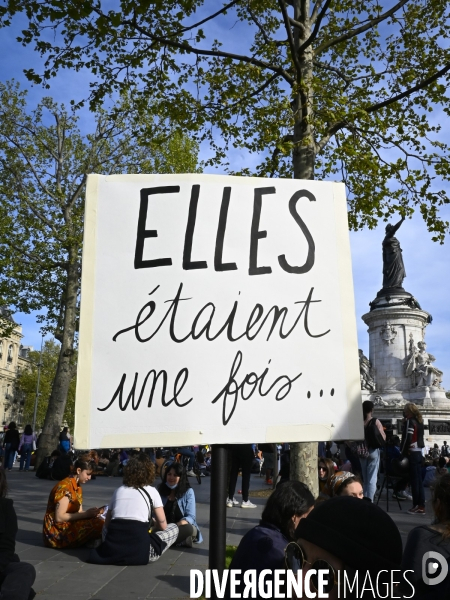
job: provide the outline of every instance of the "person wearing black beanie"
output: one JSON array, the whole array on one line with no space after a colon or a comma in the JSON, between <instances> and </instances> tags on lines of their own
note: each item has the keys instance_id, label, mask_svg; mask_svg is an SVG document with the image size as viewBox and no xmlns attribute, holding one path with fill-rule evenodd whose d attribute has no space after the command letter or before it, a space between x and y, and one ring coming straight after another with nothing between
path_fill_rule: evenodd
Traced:
<instances>
[{"instance_id":1,"label":"person wearing black beanie","mask_svg":"<svg viewBox=\"0 0 450 600\"><path fill-rule=\"evenodd\" d=\"M331 585L332 589L329 598L366 598L362 586L367 590L367 598L383 598L395 597L397 588L390 584L391 580L400 582L403 576L400 567L402 559L402 542L399 530L391 518L383 510L369 502L362 501L356 498L346 496L333 498L317 506L306 518L301 520L296 530L297 543L300 548L303 576L311 569L323 568L323 560L330 566ZM341 588L344 584L344 569L351 582L358 578L357 588L352 591L347 587L345 596ZM391 571L398 571L392 578ZM333 587L333 571L335 578ZM394 587L388 590L387 586ZM315 585L312 576L311 581Z\"/></svg>"}]
</instances>

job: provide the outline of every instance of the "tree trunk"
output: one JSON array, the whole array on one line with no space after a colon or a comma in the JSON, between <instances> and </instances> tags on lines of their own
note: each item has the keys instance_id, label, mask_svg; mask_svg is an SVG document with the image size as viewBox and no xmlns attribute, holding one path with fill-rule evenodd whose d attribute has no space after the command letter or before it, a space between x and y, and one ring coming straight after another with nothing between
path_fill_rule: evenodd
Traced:
<instances>
[{"instance_id":1,"label":"tree trunk","mask_svg":"<svg viewBox=\"0 0 450 600\"><path fill-rule=\"evenodd\" d=\"M60 351L57 368L47 409L42 434L40 438L36 462L36 469L45 457L58 447L59 441L59 436L64 415L69 387L73 374L72 358L74 351L74 344L79 284L77 257L76 249L70 249L69 254L69 264L67 270L67 279L65 290L64 315Z\"/></svg>"},{"instance_id":2,"label":"tree trunk","mask_svg":"<svg viewBox=\"0 0 450 600\"><path fill-rule=\"evenodd\" d=\"M311 44L299 57L300 71L298 75L298 89L295 94L292 105L294 113L293 175L295 179L314 179L315 147L313 120L313 92L312 87L313 65L313 49ZM315 441L290 444L290 479L300 481L306 484L314 496L318 497L318 445ZM294 14L294 19L304 25L304 31L300 34L299 28L294 30L294 44L297 51L309 37L311 32L310 19L310 4L308 0L293 0Z\"/></svg>"}]
</instances>

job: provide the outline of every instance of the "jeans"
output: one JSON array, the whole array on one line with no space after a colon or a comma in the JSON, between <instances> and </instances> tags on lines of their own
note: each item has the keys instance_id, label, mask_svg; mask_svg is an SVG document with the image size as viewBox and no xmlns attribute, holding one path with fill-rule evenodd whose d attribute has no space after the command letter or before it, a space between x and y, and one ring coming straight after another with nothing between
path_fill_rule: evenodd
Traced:
<instances>
[{"instance_id":1,"label":"jeans","mask_svg":"<svg viewBox=\"0 0 450 600\"><path fill-rule=\"evenodd\" d=\"M36 575L34 566L28 563L22 562L10 562L0 574L0 581L1 597L10 600L26 600L30 597L31 586L33 585Z\"/></svg>"},{"instance_id":2,"label":"jeans","mask_svg":"<svg viewBox=\"0 0 450 600\"><path fill-rule=\"evenodd\" d=\"M364 497L368 498L373 501L376 490L380 457L380 449L369 449L369 456L366 458L360 458L363 481L363 487Z\"/></svg>"},{"instance_id":3,"label":"jeans","mask_svg":"<svg viewBox=\"0 0 450 600\"><path fill-rule=\"evenodd\" d=\"M189 448L187 447L183 447L178 450L181 455L189 457L189 461L187 469L190 472L193 468L195 456L194 452Z\"/></svg>"},{"instance_id":4,"label":"jeans","mask_svg":"<svg viewBox=\"0 0 450 600\"><path fill-rule=\"evenodd\" d=\"M11 470L13 466L16 450L11 448L11 443L6 443L5 445L4 464L4 468L7 469Z\"/></svg>"},{"instance_id":5,"label":"jeans","mask_svg":"<svg viewBox=\"0 0 450 600\"><path fill-rule=\"evenodd\" d=\"M25 469L29 471L31 461L32 449L32 444L23 444L21 450L20 466L20 470L23 470L23 467L26 460L26 464Z\"/></svg>"},{"instance_id":6,"label":"jeans","mask_svg":"<svg viewBox=\"0 0 450 600\"><path fill-rule=\"evenodd\" d=\"M228 498L233 500L240 466L242 469L242 498L246 503L248 500L251 469L253 461L254 455L251 444L234 444L230 446L231 451L230 452L229 460L231 460L231 465L229 477Z\"/></svg>"},{"instance_id":7,"label":"jeans","mask_svg":"<svg viewBox=\"0 0 450 600\"><path fill-rule=\"evenodd\" d=\"M425 507L425 496L421 470L423 459L421 451L411 451L408 456L409 460L410 483L413 499L413 505Z\"/></svg>"}]
</instances>

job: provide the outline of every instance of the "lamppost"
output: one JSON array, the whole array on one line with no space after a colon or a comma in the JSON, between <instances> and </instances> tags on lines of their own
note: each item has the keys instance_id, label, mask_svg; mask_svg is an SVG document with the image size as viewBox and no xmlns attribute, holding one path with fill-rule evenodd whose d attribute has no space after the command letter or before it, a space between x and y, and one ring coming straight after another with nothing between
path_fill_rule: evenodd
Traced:
<instances>
[{"instance_id":1,"label":"lamppost","mask_svg":"<svg viewBox=\"0 0 450 600\"><path fill-rule=\"evenodd\" d=\"M37 410L39 394L40 379L40 375L42 363L42 356L44 336L42 336L41 341L41 346L39 362L37 365L38 367L38 376L37 381L36 394L34 406L33 422L32 426L33 430L33 433L35 433L36 423Z\"/></svg>"}]
</instances>

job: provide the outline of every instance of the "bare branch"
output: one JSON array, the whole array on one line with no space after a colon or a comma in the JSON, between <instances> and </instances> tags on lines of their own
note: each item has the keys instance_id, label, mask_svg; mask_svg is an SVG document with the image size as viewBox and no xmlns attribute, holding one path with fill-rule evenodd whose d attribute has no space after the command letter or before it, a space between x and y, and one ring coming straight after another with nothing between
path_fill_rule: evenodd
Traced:
<instances>
[{"instance_id":1,"label":"bare branch","mask_svg":"<svg viewBox=\"0 0 450 600\"><path fill-rule=\"evenodd\" d=\"M279 74L289 85L294 85L295 81L283 68L249 56L226 52L219 50L208 50L195 48L186 42L180 42L163 37L155 35L134 22L127 20L122 21L129 26L133 27L143 35L150 40L172 48L176 48L198 56L210 56L222 58L229 58L233 60L255 65L272 71ZM109 16L94 6L93 11L105 18L110 20Z\"/></svg>"},{"instance_id":2,"label":"bare branch","mask_svg":"<svg viewBox=\"0 0 450 600\"><path fill-rule=\"evenodd\" d=\"M219 15L225 12L240 0L234 0L226 5L221 9L215 13L207 17L201 21L195 24L181 29L177 31L174 35L180 34L196 28L213 19Z\"/></svg>"},{"instance_id":3,"label":"bare branch","mask_svg":"<svg viewBox=\"0 0 450 600\"><path fill-rule=\"evenodd\" d=\"M366 24L351 30L345 34L322 44L315 51L316 55L333 46L358 35L372 28L379 23L387 19L405 5L405 4L411 0L400 0L395 6L378 17L369 20Z\"/></svg>"},{"instance_id":4,"label":"bare branch","mask_svg":"<svg viewBox=\"0 0 450 600\"><path fill-rule=\"evenodd\" d=\"M409 89L385 101L378 103L364 109L367 113L371 113L376 111L409 96L415 92L425 88L431 83L432 83L448 72L450 71L450 62L438 72Z\"/></svg>"},{"instance_id":5,"label":"bare branch","mask_svg":"<svg viewBox=\"0 0 450 600\"><path fill-rule=\"evenodd\" d=\"M347 85L348 86L353 80L354 79L350 78L344 74L341 70L336 67L323 63L317 60L314 60L313 63L316 67L333 72L339 76Z\"/></svg>"},{"instance_id":6,"label":"bare branch","mask_svg":"<svg viewBox=\"0 0 450 600\"><path fill-rule=\"evenodd\" d=\"M326 132L320 141L315 144L315 150L316 154L320 153L334 135L348 124L348 121L342 120L329 126Z\"/></svg>"},{"instance_id":7,"label":"bare branch","mask_svg":"<svg viewBox=\"0 0 450 600\"><path fill-rule=\"evenodd\" d=\"M322 9L318 15L315 23L314 30L304 44L302 44L298 50L299 54L312 44L317 37L318 33L320 29L321 23L332 0L326 0L326 1Z\"/></svg>"},{"instance_id":8,"label":"bare branch","mask_svg":"<svg viewBox=\"0 0 450 600\"><path fill-rule=\"evenodd\" d=\"M247 9L250 16L252 20L258 28L260 31L264 39L265 43L269 45L273 43L273 42L267 34L265 30L259 22L250 7L250 4L248 3Z\"/></svg>"},{"instance_id":9,"label":"bare branch","mask_svg":"<svg viewBox=\"0 0 450 600\"><path fill-rule=\"evenodd\" d=\"M274 81L281 75L275 73L265 82L250 94L239 100L230 105L226 105L226 109L231 109L238 105L243 103L244 101L256 96L263 91ZM200 108L212 108L214 107L218 109L223 109L223 104L205 104Z\"/></svg>"},{"instance_id":10,"label":"bare branch","mask_svg":"<svg viewBox=\"0 0 450 600\"><path fill-rule=\"evenodd\" d=\"M69 262L57 262L51 261L48 263L42 262L38 256L33 253L29 252L23 248L18 246L9 240L5 243L20 254L25 256L28 260L23 262L29 265L34 264L39 265L42 270L48 271L52 269L57 267L66 268Z\"/></svg>"},{"instance_id":11,"label":"bare branch","mask_svg":"<svg viewBox=\"0 0 450 600\"><path fill-rule=\"evenodd\" d=\"M292 57L297 73L298 77L301 77L301 67L298 56L297 52L296 52L294 39L286 7L284 0L278 0L278 1L282 14L286 31L288 36L288 40L291 52Z\"/></svg>"}]
</instances>

